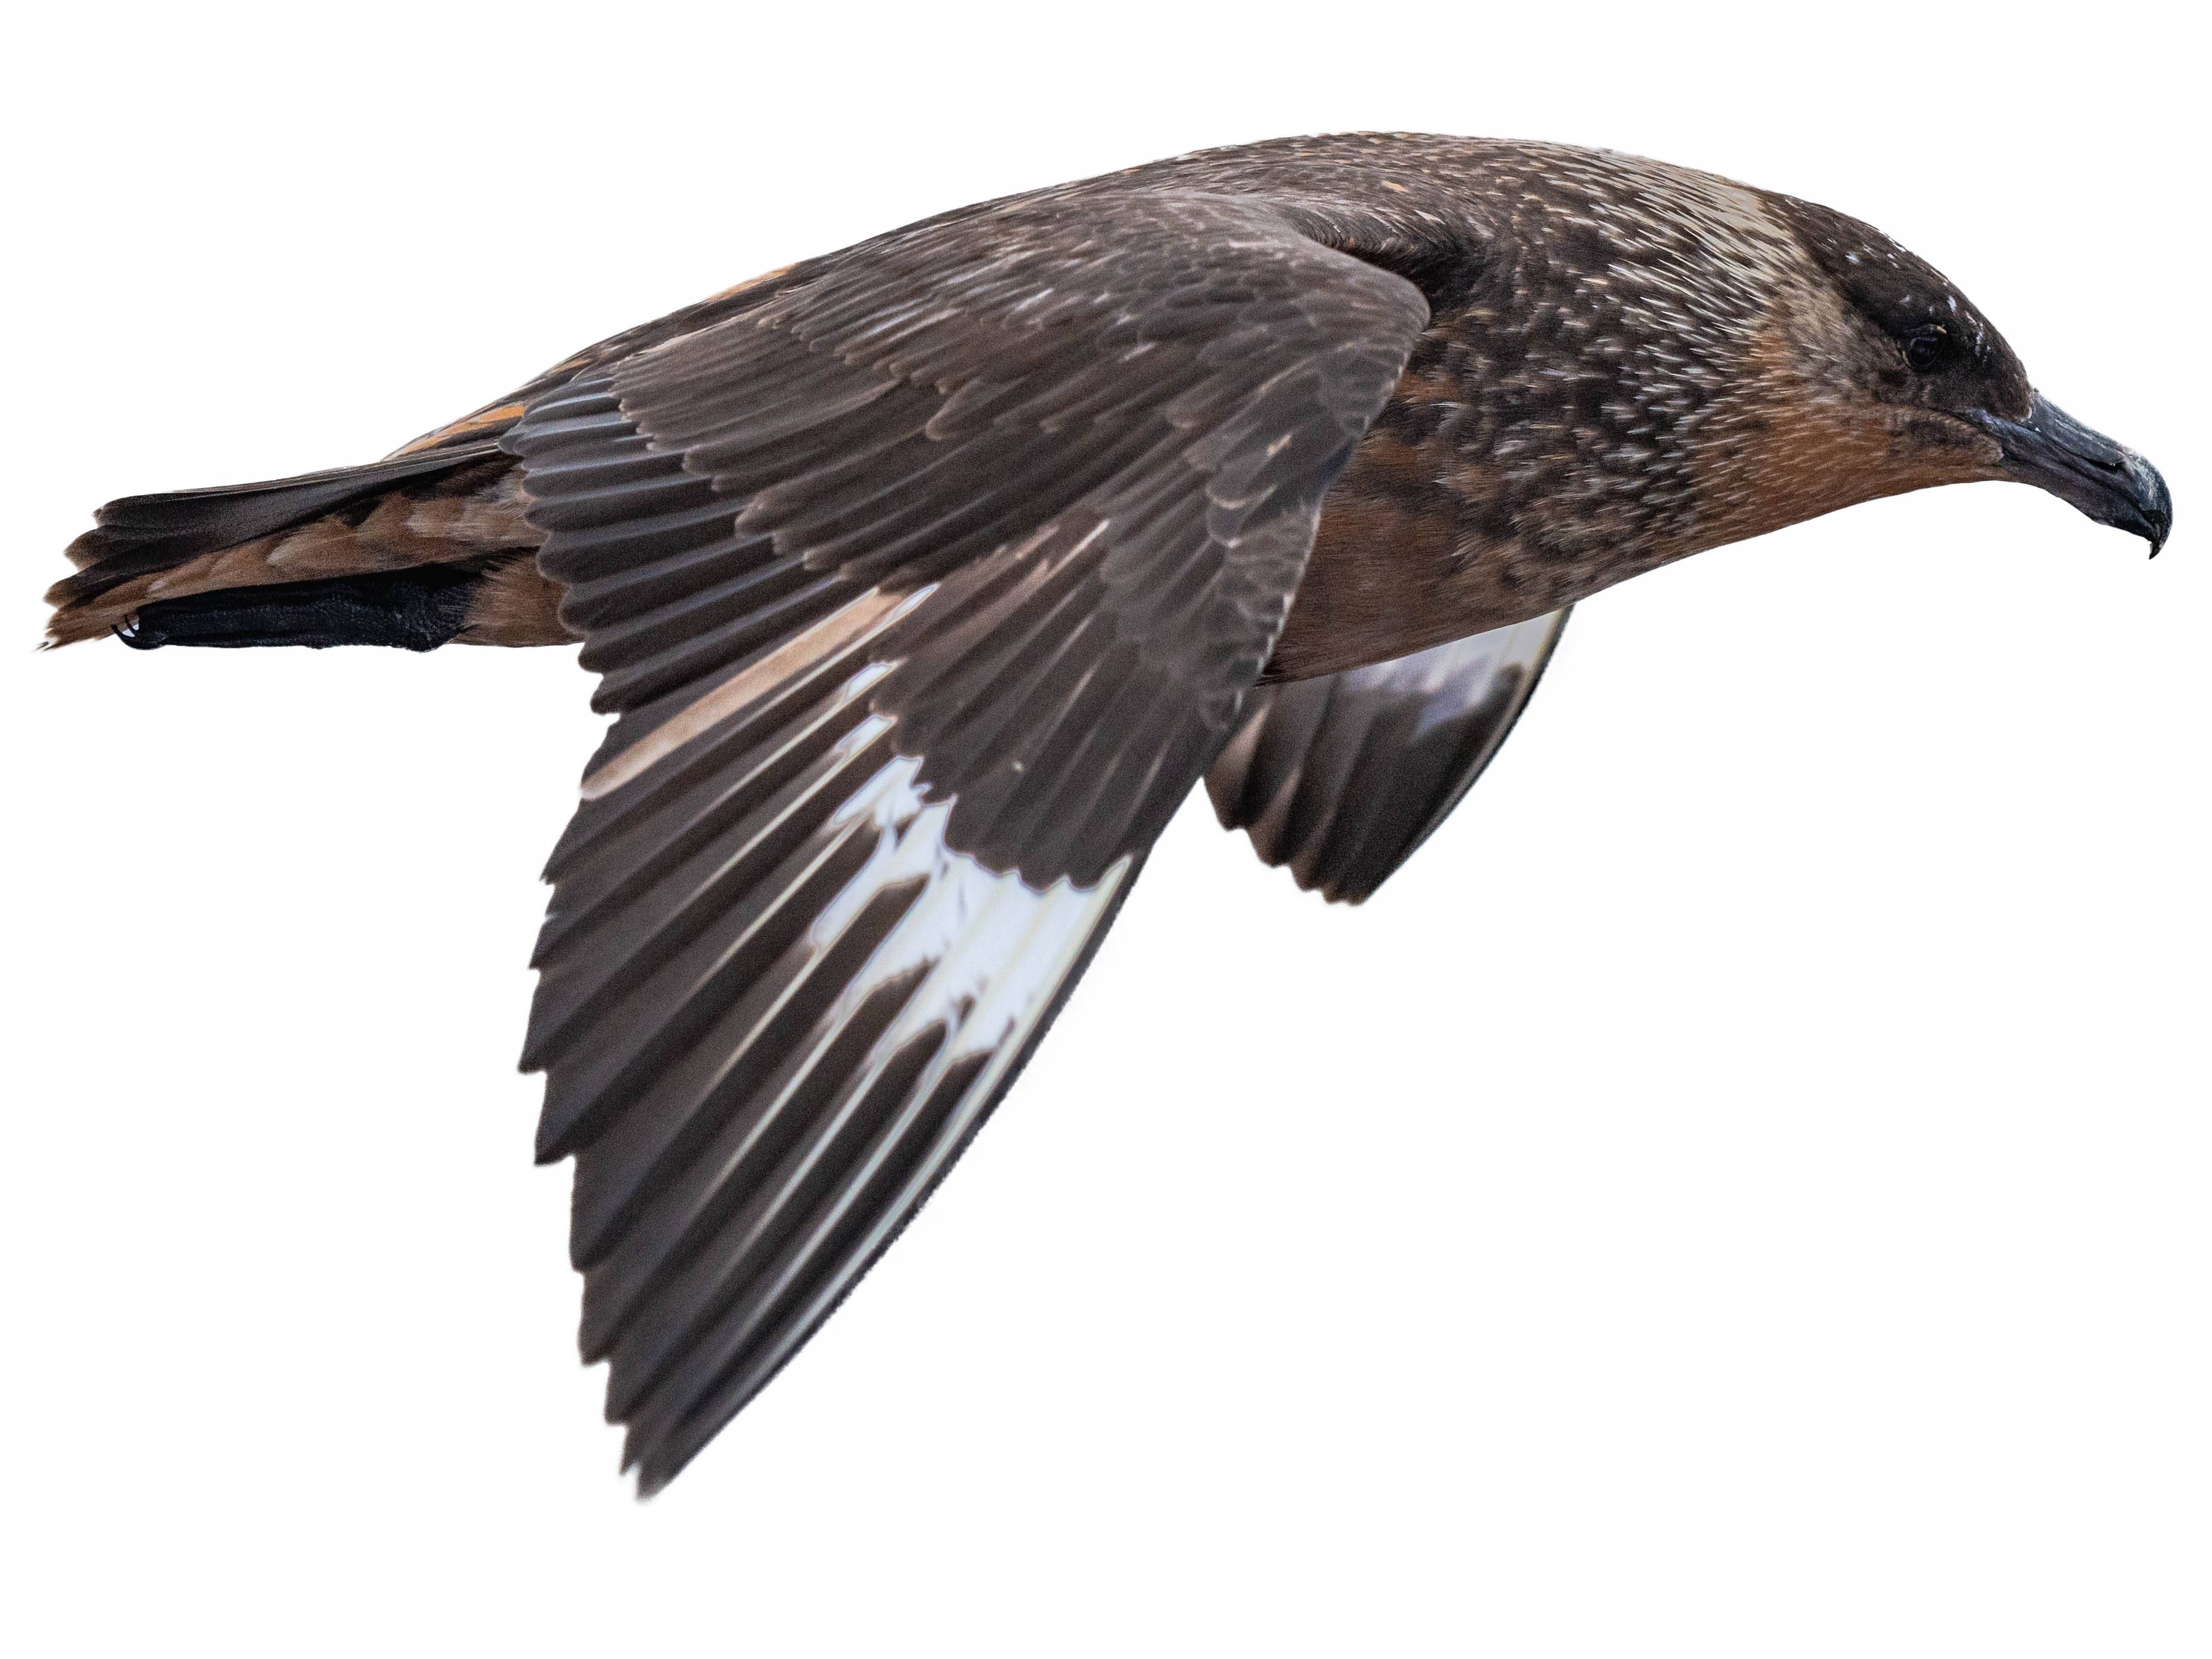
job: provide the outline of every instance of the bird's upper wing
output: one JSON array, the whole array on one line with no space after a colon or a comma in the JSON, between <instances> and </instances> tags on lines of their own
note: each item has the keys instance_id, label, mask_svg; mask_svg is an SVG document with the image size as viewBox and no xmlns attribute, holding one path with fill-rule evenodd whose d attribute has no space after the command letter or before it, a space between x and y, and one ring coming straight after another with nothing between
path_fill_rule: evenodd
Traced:
<instances>
[{"instance_id":1,"label":"bird's upper wing","mask_svg":"<svg viewBox=\"0 0 2212 1659\"><path fill-rule=\"evenodd\" d=\"M918 1207L1006 1087L1096 945L1154 837L1229 735L1287 610L1328 484L1393 387L1428 309L1412 283L1312 240L1253 201L1159 196L1122 201L1030 200L969 211L799 268L743 314L586 371L533 404L504 441L523 461L544 570L568 586L563 611L618 719L584 779L584 803L556 848L525 1065L548 1072L540 1156L577 1155L572 1254L586 1274L584 1351L611 1360L609 1404L646 1491L667 1481L809 1337Z\"/></svg>"},{"instance_id":2,"label":"bird's upper wing","mask_svg":"<svg viewBox=\"0 0 2212 1659\"><path fill-rule=\"evenodd\" d=\"M1570 613L1564 610L1382 663L1330 676L1258 688L1248 697L1237 732L1207 771L1206 786L1224 828L1247 830L1261 859L1270 866L1289 864L1298 884L1333 901L1363 902L1405 862L1461 800L1496 753L1532 694Z\"/></svg>"}]
</instances>

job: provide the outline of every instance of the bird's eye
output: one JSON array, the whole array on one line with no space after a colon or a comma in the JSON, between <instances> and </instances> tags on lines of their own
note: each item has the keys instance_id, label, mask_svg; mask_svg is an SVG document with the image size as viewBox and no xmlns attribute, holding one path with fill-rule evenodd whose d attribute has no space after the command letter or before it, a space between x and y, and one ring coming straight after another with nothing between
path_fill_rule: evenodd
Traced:
<instances>
[{"instance_id":1,"label":"bird's eye","mask_svg":"<svg viewBox=\"0 0 2212 1659\"><path fill-rule=\"evenodd\" d=\"M1936 366L1944 356L1947 342L1945 331L1939 326L1931 325L1917 330L1906 339L1904 349L1907 361L1914 370L1924 373Z\"/></svg>"}]
</instances>

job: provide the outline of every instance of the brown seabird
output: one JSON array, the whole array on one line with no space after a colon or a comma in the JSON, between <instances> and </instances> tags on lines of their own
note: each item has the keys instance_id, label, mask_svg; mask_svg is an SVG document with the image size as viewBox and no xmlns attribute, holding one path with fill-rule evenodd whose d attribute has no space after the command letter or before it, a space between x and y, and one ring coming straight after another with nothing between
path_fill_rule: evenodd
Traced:
<instances>
[{"instance_id":1,"label":"brown seabird","mask_svg":"<svg viewBox=\"0 0 2212 1659\"><path fill-rule=\"evenodd\" d=\"M548 1074L538 1155L577 1159L571 1254L585 1277L583 1352L611 1362L608 1407L647 1492L670 1480L807 1340L914 1213L1002 1095L1082 971L1168 817L1202 777L1224 822L1330 898L1362 900L1405 860L1474 781L1524 706L1573 602L1635 573L1856 502L1953 481L2016 478L2160 544L2172 502L2154 469L2044 401L1996 330L1938 272L1867 225L1792 198L1611 152L1431 137L1350 135L1217 149L955 211L758 278L599 344L381 461L284 481L116 501L69 550L79 570L52 591L57 644L115 632L135 647L582 642L613 724L555 853L525 1065Z\"/></svg>"}]
</instances>

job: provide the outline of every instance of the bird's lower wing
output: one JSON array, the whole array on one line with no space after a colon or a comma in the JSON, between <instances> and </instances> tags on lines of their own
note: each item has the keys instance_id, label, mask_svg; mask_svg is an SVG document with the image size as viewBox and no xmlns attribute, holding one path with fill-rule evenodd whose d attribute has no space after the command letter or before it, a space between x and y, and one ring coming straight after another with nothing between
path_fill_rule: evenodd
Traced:
<instances>
[{"instance_id":1,"label":"bird's lower wing","mask_svg":"<svg viewBox=\"0 0 2212 1659\"><path fill-rule=\"evenodd\" d=\"M917 1208L1006 1090L1083 968L1136 875L1143 849L1133 848L1085 884L1061 878L1040 890L950 843L951 804L926 799L916 759L896 752L897 720L870 706L884 669L859 639L715 724L655 795L600 797L629 811L579 815L600 833L570 839L552 871L559 890L547 926L529 1058L550 1072L544 1131L577 1156L571 1253L586 1276L581 1340L586 1358L611 1361L607 1412L630 1430L626 1454L648 1492L672 1478L817 1328Z\"/></svg>"},{"instance_id":2,"label":"bird's lower wing","mask_svg":"<svg viewBox=\"0 0 2212 1659\"><path fill-rule=\"evenodd\" d=\"M1238 730L1206 773L1206 787L1224 828L1247 830L1263 862L1290 866L1298 884L1333 901L1363 902L1407 860L1465 795L1495 755L1531 696L1570 613L1564 609L1522 623L1340 674L1257 688L1247 699Z\"/></svg>"},{"instance_id":3,"label":"bird's lower wing","mask_svg":"<svg viewBox=\"0 0 2212 1659\"><path fill-rule=\"evenodd\" d=\"M556 850L526 1064L549 1073L539 1153L578 1158L573 1252L586 1276L584 1351L611 1360L609 1406L647 1491L669 1480L810 1336L916 1209L1005 1089L1083 966L1159 830L1226 738L1279 629L1329 483L1389 392L1428 313L1411 284L1309 240L1256 204L1155 197L1072 210L1048 198L934 222L798 269L750 312L591 369L536 402L505 441L523 462L542 568L568 588L562 611L618 720L584 781L585 801Z\"/></svg>"}]
</instances>

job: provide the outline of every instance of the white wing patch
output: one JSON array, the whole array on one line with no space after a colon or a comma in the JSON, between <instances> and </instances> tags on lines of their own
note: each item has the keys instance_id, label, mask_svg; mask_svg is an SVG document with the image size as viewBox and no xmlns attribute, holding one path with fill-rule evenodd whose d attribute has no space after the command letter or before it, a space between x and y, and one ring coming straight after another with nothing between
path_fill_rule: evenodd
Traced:
<instances>
[{"instance_id":1,"label":"white wing patch","mask_svg":"<svg viewBox=\"0 0 2212 1659\"><path fill-rule=\"evenodd\" d=\"M964 1056L993 1050L1018 1051L1127 879L1133 860L1125 854L1095 886L1079 887L1062 878L1040 892L1015 875L993 872L945 841L951 802L927 802L915 782L921 762L901 757L884 765L838 810L833 823L866 816L878 827L878 844L866 866L823 908L812 933L817 947L826 951L851 921L887 890L920 881L924 890L850 984L830 1017L831 1023L887 983L918 971L926 976L879 1045L890 1051L941 1020L951 1036L934 1064L940 1069ZM893 722L876 714L844 739L856 750L884 734Z\"/></svg>"},{"instance_id":2,"label":"white wing patch","mask_svg":"<svg viewBox=\"0 0 2212 1659\"><path fill-rule=\"evenodd\" d=\"M1344 678L1348 684L1419 700L1421 706L1413 736L1417 738L1480 700L1500 674L1513 669L1532 673L1543 664L1559 630L1555 612L1453 641L1406 657L1349 672Z\"/></svg>"}]
</instances>

